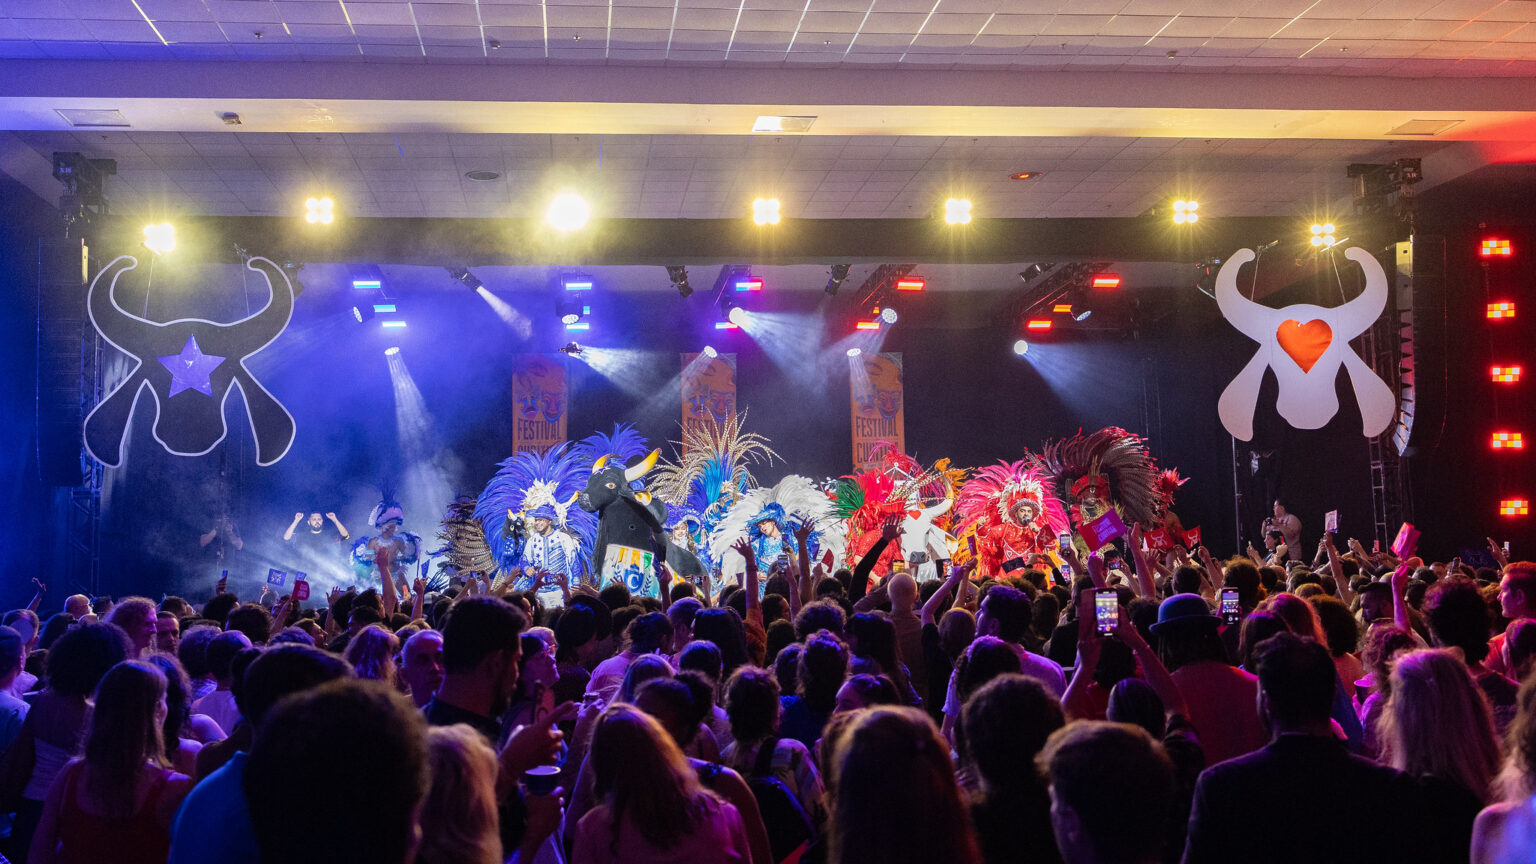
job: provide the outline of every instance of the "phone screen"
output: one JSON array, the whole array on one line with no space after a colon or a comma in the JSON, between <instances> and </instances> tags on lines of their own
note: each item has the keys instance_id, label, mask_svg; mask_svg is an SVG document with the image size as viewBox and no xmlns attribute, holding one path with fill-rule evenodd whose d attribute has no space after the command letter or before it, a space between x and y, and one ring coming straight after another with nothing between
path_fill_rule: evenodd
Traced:
<instances>
[{"instance_id":1,"label":"phone screen","mask_svg":"<svg viewBox=\"0 0 1536 864\"><path fill-rule=\"evenodd\" d=\"M1071 535L1068 533L1062 533L1058 535L1058 549L1065 549L1071 546Z\"/></svg>"},{"instance_id":2,"label":"phone screen","mask_svg":"<svg viewBox=\"0 0 1536 864\"><path fill-rule=\"evenodd\" d=\"M1095 593L1094 602L1096 629L1099 634L1108 635L1114 632L1119 623L1119 612L1118 593L1113 589L1096 589Z\"/></svg>"},{"instance_id":3,"label":"phone screen","mask_svg":"<svg viewBox=\"0 0 1536 864\"><path fill-rule=\"evenodd\" d=\"M1222 588L1220 596L1220 613L1224 622L1230 624L1236 623L1241 615L1239 600L1239 590L1235 588Z\"/></svg>"}]
</instances>

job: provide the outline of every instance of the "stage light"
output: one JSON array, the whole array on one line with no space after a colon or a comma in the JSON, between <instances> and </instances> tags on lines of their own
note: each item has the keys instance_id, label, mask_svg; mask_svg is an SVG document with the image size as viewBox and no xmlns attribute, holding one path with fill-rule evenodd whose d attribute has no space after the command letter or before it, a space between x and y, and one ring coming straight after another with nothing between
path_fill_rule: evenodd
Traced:
<instances>
[{"instance_id":1,"label":"stage light","mask_svg":"<svg viewBox=\"0 0 1536 864\"><path fill-rule=\"evenodd\" d=\"M392 346L385 349L383 353L387 357L397 356L401 349L397 346Z\"/></svg>"},{"instance_id":2,"label":"stage light","mask_svg":"<svg viewBox=\"0 0 1536 864\"><path fill-rule=\"evenodd\" d=\"M378 279L354 279L351 286L356 290L381 290L382 286L382 281Z\"/></svg>"},{"instance_id":3,"label":"stage light","mask_svg":"<svg viewBox=\"0 0 1536 864\"><path fill-rule=\"evenodd\" d=\"M331 224L334 220L334 202L330 197L317 198L310 197L305 202L305 219L308 224Z\"/></svg>"},{"instance_id":4,"label":"stage light","mask_svg":"<svg viewBox=\"0 0 1536 864\"><path fill-rule=\"evenodd\" d=\"M1012 346L1013 353L1018 356L1023 356L1027 355L1030 349L1030 345L1026 340L1018 339Z\"/></svg>"},{"instance_id":5,"label":"stage light","mask_svg":"<svg viewBox=\"0 0 1536 864\"><path fill-rule=\"evenodd\" d=\"M1119 275L1110 273L1101 273L1093 276L1090 285L1095 289L1118 289L1123 281Z\"/></svg>"},{"instance_id":6,"label":"stage light","mask_svg":"<svg viewBox=\"0 0 1536 864\"><path fill-rule=\"evenodd\" d=\"M564 329L568 332L586 332L590 331L591 323L586 321L576 322L564 324Z\"/></svg>"},{"instance_id":7,"label":"stage light","mask_svg":"<svg viewBox=\"0 0 1536 864\"><path fill-rule=\"evenodd\" d=\"M483 282L477 277L466 267L446 267L449 276L471 290L477 290L483 287Z\"/></svg>"},{"instance_id":8,"label":"stage light","mask_svg":"<svg viewBox=\"0 0 1536 864\"><path fill-rule=\"evenodd\" d=\"M733 283L734 289L738 292L758 292L762 290L764 283L761 278L747 276L735 279Z\"/></svg>"},{"instance_id":9,"label":"stage light","mask_svg":"<svg viewBox=\"0 0 1536 864\"><path fill-rule=\"evenodd\" d=\"M583 351L582 347L576 342L572 341L567 343L566 345L559 349L559 353L570 355L580 355Z\"/></svg>"},{"instance_id":10,"label":"stage light","mask_svg":"<svg viewBox=\"0 0 1536 864\"><path fill-rule=\"evenodd\" d=\"M1199 217L1198 212L1199 202L1191 200L1178 200L1173 203L1173 223L1178 224L1192 224L1197 222Z\"/></svg>"},{"instance_id":11,"label":"stage light","mask_svg":"<svg viewBox=\"0 0 1536 864\"><path fill-rule=\"evenodd\" d=\"M825 288L825 293L829 296L835 297L841 285L846 279L849 273L850 265L846 264L833 264L829 269L829 278Z\"/></svg>"},{"instance_id":12,"label":"stage light","mask_svg":"<svg viewBox=\"0 0 1536 864\"><path fill-rule=\"evenodd\" d=\"M704 356L712 359L718 357L718 351L712 346L707 345L701 350Z\"/></svg>"},{"instance_id":13,"label":"stage light","mask_svg":"<svg viewBox=\"0 0 1536 864\"><path fill-rule=\"evenodd\" d=\"M950 198L945 201L944 206L946 224L957 225L969 224L972 219L972 202L968 199L962 199Z\"/></svg>"},{"instance_id":14,"label":"stage light","mask_svg":"<svg viewBox=\"0 0 1536 864\"><path fill-rule=\"evenodd\" d=\"M381 327L385 329L401 329L406 328L407 324L404 320L388 320L381 322Z\"/></svg>"},{"instance_id":15,"label":"stage light","mask_svg":"<svg viewBox=\"0 0 1536 864\"><path fill-rule=\"evenodd\" d=\"M588 291L592 290L594 284L592 278L588 276L563 276L561 279L562 288L567 291Z\"/></svg>"},{"instance_id":16,"label":"stage light","mask_svg":"<svg viewBox=\"0 0 1536 864\"><path fill-rule=\"evenodd\" d=\"M1048 319L1032 319L1027 322L1026 327L1028 330L1039 331L1047 331L1053 328L1053 322Z\"/></svg>"},{"instance_id":17,"label":"stage light","mask_svg":"<svg viewBox=\"0 0 1536 864\"><path fill-rule=\"evenodd\" d=\"M686 267L681 265L667 265L666 269L670 282L682 298L686 298L692 295L694 289L689 283Z\"/></svg>"},{"instance_id":18,"label":"stage light","mask_svg":"<svg viewBox=\"0 0 1536 864\"><path fill-rule=\"evenodd\" d=\"M858 347L852 347L846 350L846 356L850 358L855 358L861 356L862 352L862 349Z\"/></svg>"},{"instance_id":19,"label":"stage light","mask_svg":"<svg viewBox=\"0 0 1536 864\"><path fill-rule=\"evenodd\" d=\"M145 226L143 230L143 245L151 252L156 255L162 255L174 250L176 246L176 239L174 226L170 223L162 223Z\"/></svg>"},{"instance_id":20,"label":"stage light","mask_svg":"<svg viewBox=\"0 0 1536 864\"><path fill-rule=\"evenodd\" d=\"M1524 449L1523 434L1519 432L1494 432L1491 437L1490 446L1493 450L1510 449Z\"/></svg>"},{"instance_id":21,"label":"stage light","mask_svg":"<svg viewBox=\"0 0 1536 864\"><path fill-rule=\"evenodd\" d=\"M752 202L753 220L755 224L760 226L769 225L777 225L781 222L780 205L779 199L774 198L757 198Z\"/></svg>"},{"instance_id":22,"label":"stage light","mask_svg":"<svg viewBox=\"0 0 1536 864\"><path fill-rule=\"evenodd\" d=\"M374 313L393 313L397 311L397 308L395 304L373 304L372 307Z\"/></svg>"},{"instance_id":23,"label":"stage light","mask_svg":"<svg viewBox=\"0 0 1536 864\"><path fill-rule=\"evenodd\" d=\"M717 321L714 325L715 330L733 330L740 329L738 324L728 321Z\"/></svg>"},{"instance_id":24,"label":"stage light","mask_svg":"<svg viewBox=\"0 0 1536 864\"><path fill-rule=\"evenodd\" d=\"M1313 224L1310 228L1310 242L1312 246L1322 249L1332 247L1336 242L1336 226L1330 222L1320 224Z\"/></svg>"},{"instance_id":25,"label":"stage light","mask_svg":"<svg viewBox=\"0 0 1536 864\"><path fill-rule=\"evenodd\" d=\"M861 320L856 323L855 328L857 330L875 331L881 329L881 322L878 320L865 321Z\"/></svg>"},{"instance_id":26,"label":"stage light","mask_svg":"<svg viewBox=\"0 0 1536 864\"><path fill-rule=\"evenodd\" d=\"M359 304L353 306L351 312L357 322L362 323L366 322L372 319L378 310L376 306L367 304Z\"/></svg>"},{"instance_id":27,"label":"stage light","mask_svg":"<svg viewBox=\"0 0 1536 864\"><path fill-rule=\"evenodd\" d=\"M1481 257L1487 258L1494 257L1512 257L1512 248L1509 240L1490 238L1482 240L1479 252Z\"/></svg>"},{"instance_id":28,"label":"stage light","mask_svg":"<svg viewBox=\"0 0 1536 864\"><path fill-rule=\"evenodd\" d=\"M1498 383L1517 383L1520 379L1522 372L1522 367L1518 366L1493 366L1491 369L1491 381Z\"/></svg>"},{"instance_id":29,"label":"stage light","mask_svg":"<svg viewBox=\"0 0 1536 864\"><path fill-rule=\"evenodd\" d=\"M921 292L925 290L926 284L925 278L917 277L905 277L896 281L895 286L897 291L910 292Z\"/></svg>"},{"instance_id":30,"label":"stage light","mask_svg":"<svg viewBox=\"0 0 1536 864\"><path fill-rule=\"evenodd\" d=\"M1059 303L1053 305L1052 312L1056 314L1071 314L1073 310L1072 304L1068 303Z\"/></svg>"},{"instance_id":31,"label":"stage light","mask_svg":"<svg viewBox=\"0 0 1536 864\"><path fill-rule=\"evenodd\" d=\"M1074 321L1079 322L1085 321L1093 314L1091 309L1084 309L1083 311L1073 316Z\"/></svg>"},{"instance_id":32,"label":"stage light","mask_svg":"<svg viewBox=\"0 0 1536 864\"><path fill-rule=\"evenodd\" d=\"M1515 317L1516 306L1514 302L1501 302L1487 304L1486 317L1491 320L1498 320L1511 319Z\"/></svg>"},{"instance_id":33,"label":"stage light","mask_svg":"<svg viewBox=\"0 0 1536 864\"><path fill-rule=\"evenodd\" d=\"M879 310L879 314L880 318L884 323L893 324L897 322L899 317L897 310L889 306L887 306Z\"/></svg>"},{"instance_id":34,"label":"stage light","mask_svg":"<svg viewBox=\"0 0 1536 864\"><path fill-rule=\"evenodd\" d=\"M1524 498L1501 499L1499 506L1499 515L1507 517L1520 516L1525 516L1529 514L1529 500Z\"/></svg>"},{"instance_id":35,"label":"stage light","mask_svg":"<svg viewBox=\"0 0 1536 864\"><path fill-rule=\"evenodd\" d=\"M1037 278L1055 266L1053 265L1045 265L1038 263L1032 263L1018 274L1021 281L1027 283Z\"/></svg>"},{"instance_id":36,"label":"stage light","mask_svg":"<svg viewBox=\"0 0 1536 864\"><path fill-rule=\"evenodd\" d=\"M566 192L558 195L551 202L546 212L546 222L558 231L566 232L578 230L586 225L591 215L590 205L581 196L574 193Z\"/></svg>"},{"instance_id":37,"label":"stage light","mask_svg":"<svg viewBox=\"0 0 1536 864\"><path fill-rule=\"evenodd\" d=\"M728 313L728 318L729 322L739 327L744 325L748 318L749 312L745 309L738 306L730 309Z\"/></svg>"},{"instance_id":38,"label":"stage light","mask_svg":"<svg viewBox=\"0 0 1536 864\"><path fill-rule=\"evenodd\" d=\"M585 318L591 311L590 307L584 299L563 294L557 301L557 313L562 323L569 329Z\"/></svg>"}]
</instances>

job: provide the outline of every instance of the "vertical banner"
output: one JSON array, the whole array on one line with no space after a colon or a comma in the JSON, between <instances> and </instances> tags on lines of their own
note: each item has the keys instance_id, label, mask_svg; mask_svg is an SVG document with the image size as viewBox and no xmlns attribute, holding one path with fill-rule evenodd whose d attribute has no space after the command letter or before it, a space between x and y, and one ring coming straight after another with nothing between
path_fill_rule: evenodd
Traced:
<instances>
[{"instance_id":1,"label":"vertical banner","mask_svg":"<svg viewBox=\"0 0 1536 864\"><path fill-rule=\"evenodd\" d=\"M737 413L736 354L719 354L712 358L696 353L684 353L681 358L683 368L681 384L681 413L684 442L690 431L705 428L709 423L723 424Z\"/></svg>"},{"instance_id":2,"label":"vertical banner","mask_svg":"<svg viewBox=\"0 0 1536 864\"><path fill-rule=\"evenodd\" d=\"M565 442L567 438L568 398L566 371L560 355L521 354L515 360L513 376L514 434L513 452L529 451L542 453Z\"/></svg>"},{"instance_id":3,"label":"vertical banner","mask_svg":"<svg viewBox=\"0 0 1536 864\"><path fill-rule=\"evenodd\" d=\"M905 452L903 376L902 360L900 353L884 353L876 355L864 355L850 363L850 384L852 424L853 461L856 471L873 467L872 451L879 442L892 442L899 452Z\"/></svg>"}]
</instances>

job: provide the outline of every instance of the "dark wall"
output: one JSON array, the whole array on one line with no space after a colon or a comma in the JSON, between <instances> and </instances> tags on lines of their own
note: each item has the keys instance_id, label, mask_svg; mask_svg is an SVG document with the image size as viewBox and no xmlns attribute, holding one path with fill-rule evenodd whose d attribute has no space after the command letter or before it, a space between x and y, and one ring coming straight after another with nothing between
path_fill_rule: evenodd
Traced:
<instances>
[{"instance_id":1,"label":"dark wall","mask_svg":"<svg viewBox=\"0 0 1536 864\"><path fill-rule=\"evenodd\" d=\"M61 496L38 483L36 444L37 379L35 373L38 291L38 239L56 230L56 212L36 195L13 180L0 176L0 305L0 368L4 373L0 389L0 514L4 515L6 551L0 555L1 597L7 602L31 590L30 579L37 574L51 582L49 562L63 554L62 535L56 531L65 513Z\"/></svg>"}]
</instances>

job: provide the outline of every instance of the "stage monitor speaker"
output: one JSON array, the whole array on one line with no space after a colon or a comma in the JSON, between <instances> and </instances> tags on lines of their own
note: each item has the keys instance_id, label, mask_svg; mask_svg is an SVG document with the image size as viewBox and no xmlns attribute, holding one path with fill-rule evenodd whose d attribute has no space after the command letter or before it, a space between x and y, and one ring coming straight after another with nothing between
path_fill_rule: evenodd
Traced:
<instances>
[{"instance_id":1,"label":"stage monitor speaker","mask_svg":"<svg viewBox=\"0 0 1536 864\"><path fill-rule=\"evenodd\" d=\"M95 399L94 387L87 384L95 378L95 332L86 313L86 284L88 251L82 239L40 241L38 265L38 321L36 367L37 387L36 433L39 477L44 486L77 487L84 481L82 429L87 399Z\"/></svg>"}]
</instances>

